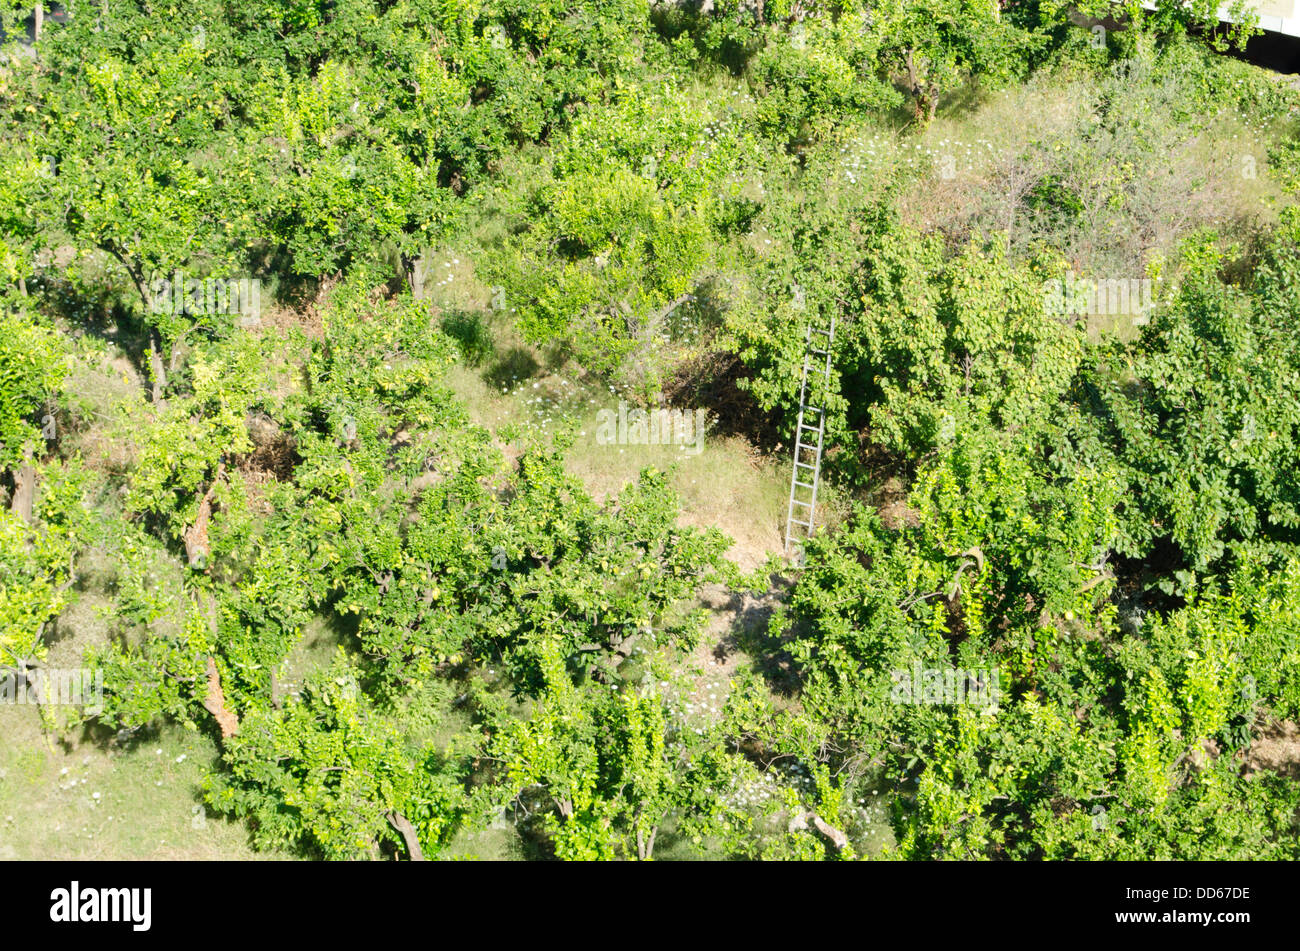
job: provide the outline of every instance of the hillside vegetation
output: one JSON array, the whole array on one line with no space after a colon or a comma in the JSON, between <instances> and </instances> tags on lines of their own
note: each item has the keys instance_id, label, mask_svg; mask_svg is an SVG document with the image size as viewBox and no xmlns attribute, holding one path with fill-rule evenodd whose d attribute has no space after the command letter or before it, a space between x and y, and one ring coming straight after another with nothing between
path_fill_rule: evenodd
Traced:
<instances>
[{"instance_id":1,"label":"hillside vegetation","mask_svg":"<svg viewBox=\"0 0 1300 951\"><path fill-rule=\"evenodd\" d=\"M1218 24L1211 4L959 0L661 3L644 0L192 0L184 4L119 0L0 47L0 665L11 700L51 670L90 670L103 686L99 704L0 703L0 802L8 857L565 858L1219 859L1300 857L1300 90L1230 55L1251 32ZM781 550L807 326L837 322L829 384L818 530L795 555ZM639 428L640 411L672 409L676 431ZM3 4L0 25L17 37L25 7ZM952 695L953 673L995 691Z\"/></svg>"}]
</instances>

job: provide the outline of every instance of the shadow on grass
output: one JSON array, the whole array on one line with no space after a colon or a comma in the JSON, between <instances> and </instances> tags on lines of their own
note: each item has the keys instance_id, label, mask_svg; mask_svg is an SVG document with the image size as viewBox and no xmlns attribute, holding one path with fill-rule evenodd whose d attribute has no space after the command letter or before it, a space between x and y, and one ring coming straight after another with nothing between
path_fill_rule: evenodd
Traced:
<instances>
[{"instance_id":1,"label":"shadow on grass","mask_svg":"<svg viewBox=\"0 0 1300 951\"><path fill-rule=\"evenodd\" d=\"M797 627L779 636L771 629L778 605L785 600L793 586L793 579L781 574L773 574L769 591L757 597L746 591L728 591L726 601L716 606L715 611L732 615L728 628L714 648L714 658L720 663L737 651L743 652L750 660L752 669L761 676L775 694L788 698L795 696L802 686L802 680L788 646L798 635Z\"/></svg>"},{"instance_id":2,"label":"shadow on grass","mask_svg":"<svg viewBox=\"0 0 1300 951\"><path fill-rule=\"evenodd\" d=\"M500 389L509 387L534 376L541 370L541 365L533 353L524 347L516 346L502 354L484 373L484 380L495 388Z\"/></svg>"}]
</instances>

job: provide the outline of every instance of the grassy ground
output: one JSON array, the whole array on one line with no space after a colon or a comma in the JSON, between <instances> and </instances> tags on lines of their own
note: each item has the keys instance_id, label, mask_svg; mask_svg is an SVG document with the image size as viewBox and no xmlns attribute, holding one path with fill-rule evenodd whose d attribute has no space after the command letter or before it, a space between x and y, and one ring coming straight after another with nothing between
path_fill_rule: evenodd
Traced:
<instances>
[{"instance_id":1,"label":"grassy ground","mask_svg":"<svg viewBox=\"0 0 1300 951\"><path fill-rule=\"evenodd\" d=\"M511 423L530 422L545 434L569 430L576 438L566 457L567 468L598 501L617 493L647 466L671 472L670 483L682 500L682 523L700 528L717 527L735 541L729 557L747 571L761 564L769 553L780 552L789 476L785 460L761 457L741 438L714 438L706 432L700 445L604 445L598 438L601 411L619 412L620 396L610 390L541 368L499 390L484 379L484 372L458 366L451 374L452 386L471 408L475 421L495 431ZM672 407L692 411L696 407Z\"/></svg>"},{"instance_id":2,"label":"grassy ground","mask_svg":"<svg viewBox=\"0 0 1300 951\"><path fill-rule=\"evenodd\" d=\"M671 472L670 483L682 501L682 524L700 528L717 527L735 541L728 557L748 571L781 549L789 475L787 458L763 458L742 438L718 438L709 433L684 445L606 444L598 437L602 411L618 415L622 401L634 408L635 401L556 356L528 345L514 330L507 313L491 314L492 289L476 282L468 255L448 253L435 257L432 271L441 276L428 293L444 314L466 315L478 328L477 340L484 346L473 366L462 364L451 369L449 383L468 408L474 422L496 433L512 424L528 424L544 435L569 432L575 440L566 457L567 468L597 501L605 499L636 479L641 468L652 467ZM664 407L694 413L709 406Z\"/></svg>"},{"instance_id":3,"label":"grassy ground","mask_svg":"<svg viewBox=\"0 0 1300 951\"><path fill-rule=\"evenodd\" d=\"M244 825L210 816L201 804L202 775L218 760L215 744L206 736L171 727L119 748L110 733L105 737L86 735L59 742L43 735L38 710L34 706L0 706L0 859L131 860L202 860L284 858L288 856L252 851Z\"/></svg>"}]
</instances>

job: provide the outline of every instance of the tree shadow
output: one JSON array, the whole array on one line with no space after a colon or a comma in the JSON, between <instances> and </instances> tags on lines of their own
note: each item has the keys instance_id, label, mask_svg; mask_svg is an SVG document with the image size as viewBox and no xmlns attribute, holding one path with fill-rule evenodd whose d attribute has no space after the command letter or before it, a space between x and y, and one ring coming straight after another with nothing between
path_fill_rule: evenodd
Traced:
<instances>
[{"instance_id":1,"label":"tree shadow","mask_svg":"<svg viewBox=\"0 0 1300 951\"><path fill-rule=\"evenodd\" d=\"M495 343L490 329L480 312L457 309L444 312L441 321L441 329L456 342L465 364L472 368L478 368L496 353Z\"/></svg>"},{"instance_id":2,"label":"tree shadow","mask_svg":"<svg viewBox=\"0 0 1300 951\"><path fill-rule=\"evenodd\" d=\"M713 651L714 659L721 664L732 654L743 652L749 659L751 668L762 677L774 693L786 698L795 697L802 685L802 679L788 646L801 634L799 628L795 626L781 636L772 631L772 622L777 608L787 597L793 586L793 579L782 574L773 574L769 591L756 596L748 591L727 591L726 600L713 606L714 612L731 615L727 629L718 640Z\"/></svg>"},{"instance_id":3,"label":"tree shadow","mask_svg":"<svg viewBox=\"0 0 1300 951\"><path fill-rule=\"evenodd\" d=\"M498 389L509 387L534 376L541 370L542 366L530 350L521 346L515 346L500 355L483 374L484 381Z\"/></svg>"},{"instance_id":4,"label":"tree shadow","mask_svg":"<svg viewBox=\"0 0 1300 951\"><path fill-rule=\"evenodd\" d=\"M664 387L664 399L669 405L705 408L710 415L710 435L718 437L743 437L763 454L775 453L782 443L779 410L763 410L756 397L742 385L751 375L739 355L718 350L703 353L679 366Z\"/></svg>"}]
</instances>

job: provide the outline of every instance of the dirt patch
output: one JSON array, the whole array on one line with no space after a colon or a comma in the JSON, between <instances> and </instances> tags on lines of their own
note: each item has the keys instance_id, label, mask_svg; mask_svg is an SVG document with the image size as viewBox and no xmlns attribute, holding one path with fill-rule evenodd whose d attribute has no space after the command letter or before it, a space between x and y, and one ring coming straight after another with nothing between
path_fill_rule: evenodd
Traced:
<instances>
[{"instance_id":1,"label":"dirt patch","mask_svg":"<svg viewBox=\"0 0 1300 951\"><path fill-rule=\"evenodd\" d=\"M315 301L299 309L278 305L264 306L258 318L245 326L250 333L259 334L271 333L282 336L287 334L291 328L299 328L309 339L318 340L324 338L324 328L321 305Z\"/></svg>"},{"instance_id":2,"label":"dirt patch","mask_svg":"<svg viewBox=\"0 0 1300 951\"><path fill-rule=\"evenodd\" d=\"M1247 753L1245 775L1250 776L1261 771L1271 771L1294 780L1300 780L1300 724L1290 721L1270 720L1257 734Z\"/></svg>"},{"instance_id":3,"label":"dirt patch","mask_svg":"<svg viewBox=\"0 0 1300 951\"><path fill-rule=\"evenodd\" d=\"M74 669L82 666L85 651L91 648L102 648L110 642L110 623L108 619L116 605L111 598L90 590L76 591L70 603L49 625L43 639L50 652L45 660L48 666L58 669Z\"/></svg>"},{"instance_id":4,"label":"dirt patch","mask_svg":"<svg viewBox=\"0 0 1300 951\"><path fill-rule=\"evenodd\" d=\"M880 489L874 504L882 522L887 529L900 530L907 527L918 527L921 522L919 513L907 504L907 494L901 480L896 477L889 479Z\"/></svg>"},{"instance_id":5,"label":"dirt patch","mask_svg":"<svg viewBox=\"0 0 1300 951\"><path fill-rule=\"evenodd\" d=\"M85 359L73 362L66 388L77 396L65 440L60 439L60 450L66 454L80 454L89 468L112 475L123 475L135 460L131 441L121 438L119 431L124 418L150 412L143 400L147 385L136 366L125 355L105 353L97 365Z\"/></svg>"},{"instance_id":6,"label":"dirt patch","mask_svg":"<svg viewBox=\"0 0 1300 951\"><path fill-rule=\"evenodd\" d=\"M728 674L735 669L741 651L740 644L747 640L765 635L769 622L777 604L777 596L772 591L758 595L749 592L735 592L717 584L708 586L701 592L701 604L710 611L708 644L712 663L726 667Z\"/></svg>"},{"instance_id":7,"label":"dirt patch","mask_svg":"<svg viewBox=\"0 0 1300 951\"><path fill-rule=\"evenodd\" d=\"M702 722L714 722L719 719L732 687L733 677L737 669L750 660L739 645L764 634L775 603L771 594L755 596L747 592L735 592L715 583L705 587L701 593L700 604L709 611L707 632L683 668L690 673L685 698L686 713Z\"/></svg>"},{"instance_id":8,"label":"dirt patch","mask_svg":"<svg viewBox=\"0 0 1300 951\"><path fill-rule=\"evenodd\" d=\"M274 479L288 482L300 460L292 437L279 428L276 423L264 414L257 413L250 416L247 423L253 450L238 459L238 468L248 476L251 481L258 482Z\"/></svg>"},{"instance_id":9,"label":"dirt patch","mask_svg":"<svg viewBox=\"0 0 1300 951\"><path fill-rule=\"evenodd\" d=\"M746 591L733 591L721 585L708 585L701 591L699 604L709 612L707 632L686 666L692 678L687 710L709 717L720 715L738 669L747 666L760 673L774 691L774 699L780 704L793 695L798 685L792 658L782 643L770 634L769 625L775 612L788 593L788 583L774 576L775 585L771 590L758 594Z\"/></svg>"}]
</instances>

